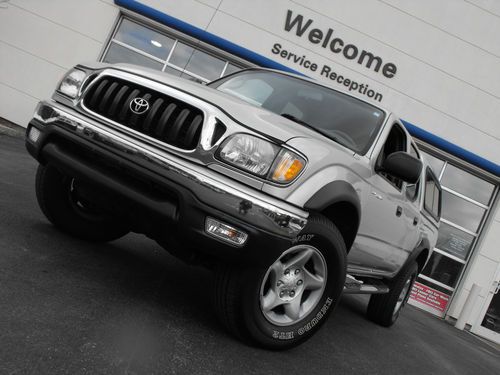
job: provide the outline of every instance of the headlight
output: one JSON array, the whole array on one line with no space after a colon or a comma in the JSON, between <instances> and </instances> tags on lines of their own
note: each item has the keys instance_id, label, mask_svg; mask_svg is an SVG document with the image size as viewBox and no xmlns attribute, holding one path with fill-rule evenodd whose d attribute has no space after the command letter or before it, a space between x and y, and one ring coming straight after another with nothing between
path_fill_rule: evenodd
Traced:
<instances>
[{"instance_id":1,"label":"headlight","mask_svg":"<svg viewBox=\"0 0 500 375\"><path fill-rule=\"evenodd\" d=\"M219 154L222 159L228 163L257 175L265 176L269 170L279 150L279 147L259 138L253 136L242 134L237 134L229 139L223 146Z\"/></svg>"},{"instance_id":2,"label":"headlight","mask_svg":"<svg viewBox=\"0 0 500 375\"><path fill-rule=\"evenodd\" d=\"M76 98L83 83L87 75L87 73L81 70L75 68L75 69L70 70L62 80L58 88L58 91L73 99Z\"/></svg>"},{"instance_id":3,"label":"headlight","mask_svg":"<svg viewBox=\"0 0 500 375\"><path fill-rule=\"evenodd\" d=\"M245 134L236 134L224 142L220 149L219 156L222 160L238 168L275 182L283 184L291 182L298 176L305 166L305 160L290 150L280 148L279 146L257 137Z\"/></svg>"}]
</instances>

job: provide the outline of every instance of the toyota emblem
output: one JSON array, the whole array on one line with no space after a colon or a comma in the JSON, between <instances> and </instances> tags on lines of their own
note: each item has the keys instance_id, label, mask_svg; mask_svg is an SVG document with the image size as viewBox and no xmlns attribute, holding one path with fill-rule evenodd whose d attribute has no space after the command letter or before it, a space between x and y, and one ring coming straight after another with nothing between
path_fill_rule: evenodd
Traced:
<instances>
[{"instance_id":1,"label":"toyota emblem","mask_svg":"<svg viewBox=\"0 0 500 375\"><path fill-rule=\"evenodd\" d=\"M142 114L146 112L149 108L149 102L145 99L137 97L130 102L130 109L133 113L138 114Z\"/></svg>"}]
</instances>

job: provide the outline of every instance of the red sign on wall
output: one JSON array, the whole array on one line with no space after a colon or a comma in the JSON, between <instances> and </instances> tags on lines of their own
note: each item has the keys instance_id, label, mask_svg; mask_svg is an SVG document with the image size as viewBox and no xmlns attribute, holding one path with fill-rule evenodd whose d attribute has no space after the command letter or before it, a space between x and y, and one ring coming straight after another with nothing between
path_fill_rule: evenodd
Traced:
<instances>
[{"instance_id":1,"label":"red sign on wall","mask_svg":"<svg viewBox=\"0 0 500 375\"><path fill-rule=\"evenodd\" d=\"M411 292L410 298L415 301L439 311L440 312L444 312L448 303L450 297L446 294L435 289L429 287L425 285L418 282L415 282L414 286Z\"/></svg>"}]
</instances>

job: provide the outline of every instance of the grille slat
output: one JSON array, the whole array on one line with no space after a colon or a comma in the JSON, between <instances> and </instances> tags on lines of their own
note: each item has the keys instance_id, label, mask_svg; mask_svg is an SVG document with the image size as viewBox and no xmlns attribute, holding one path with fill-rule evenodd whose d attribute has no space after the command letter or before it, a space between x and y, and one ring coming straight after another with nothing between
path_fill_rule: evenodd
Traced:
<instances>
[{"instance_id":1,"label":"grille slat","mask_svg":"<svg viewBox=\"0 0 500 375\"><path fill-rule=\"evenodd\" d=\"M104 88L108 85L109 81L105 79L101 81L101 83L97 86L93 86L97 88L93 91L92 96L92 100L91 98L90 104L92 107L96 107L99 103L101 99Z\"/></svg>"},{"instance_id":2,"label":"grille slat","mask_svg":"<svg viewBox=\"0 0 500 375\"><path fill-rule=\"evenodd\" d=\"M157 119L159 112L160 107L163 105L165 99L159 98L154 102L147 116L145 122L144 120L143 130L145 134L151 134L151 128L155 120Z\"/></svg>"},{"instance_id":3,"label":"grille slat","mask_svg":"<svg viewBox=\"0 0 500 375\"><path fill-rule=\"evenodd\" d=\"M123 104L122 100L125 96L128 91L129 91L129 87L127 85L123 85L119 90L117 94L113 99L111 106L108 112L108 116L112 119L115 118L117 111Z\"/></svg>"},{"instance_id":4,"label":"grille slat","mask_svg":"<svg viewBox=\"0 0 500 375\"><path fill-rule=\"evenodd\" d=\"M107 89L104 93L103 98L99 104L99 111L102 112L106 110L104 109L108 109L108 105L113 96L114 93L118 86L118 82L113 82Z\"/></svg>"},{"instance_id":5,"label":"grille slat","mask_svg":"<svg viewBox=\"0 0 500 375\"><path fill-rule=\"evenodd\" d=\"M153 133L159 138L157 139L162 139L164 136L165 131L172 118L172 114L174 113L178 106L174 103L170 103L165 110L158 123L158 125L155 132Z\"/></svg>"},{"instance_id":6,"label":"grille slat","mask_svg":"<svg viewBox=\"0 0 500 375\"><path fill-rule=\"evenodd\" d=\"M182 109L182 110L177 117L172 127L168 131L166 140L171 141L179 138L179 134L182 128L190 113L190 109Z\"/></svg>"},{"instance_id":7,"label":"grille slat","mask_svg":"<svg viewBox=\"0 0 500 375\"><path fill-rule=\"evenodd\" d=\"M203 122L203 112L197 108L177 99L143 86L118 78L106 76L91 85L83 97L83 104L88 110L134 130L174 146L188 150L195 149L199 141ZM135 114L131 109L131 105L135 110L133 99L143 99L148 102L148 106L138 107Z\"/></svg>"},{"instance_id":8,"label":"grille slat","mask_svg":"<svg viewBox=\"0 0 500 375\"><path fill-rule=\"evenodd\" d=\"M184 138L183 142L186 146L192 143L194 139L199 138L201 130L201 128L203 120L203 116L199 115L196 115L190 125L189 129L186 134Z\"/></svg>"}]
</instances>

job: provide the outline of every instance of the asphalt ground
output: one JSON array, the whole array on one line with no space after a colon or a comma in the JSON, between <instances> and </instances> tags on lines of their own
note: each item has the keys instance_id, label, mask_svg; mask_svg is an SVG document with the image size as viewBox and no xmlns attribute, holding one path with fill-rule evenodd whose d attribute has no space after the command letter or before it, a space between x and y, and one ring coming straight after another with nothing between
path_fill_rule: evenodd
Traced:
<instances>
[{"instance_id":1,"label":"asphalt ground","mask_svg":"<svg viewBox=\"0 0 500 375\"><path fill-rule=\"evenodd\" d=\"M300 347L284 352L272 352L246 346L233 338L222 328L211 309L212 275L204 269L183 264L147 238L133 234L112 243L97 245L77 240L59 232L49 224L37 206L34 189L36 162L26 153L22 137L0 135L0 374L223 374L500 374L500 352L494 347L465 332L410 306L406 308L396 325L389 329L377 326L365 319L367 296L344 296L339 307L317 335Z\"/></svg>"}]
</instances>

